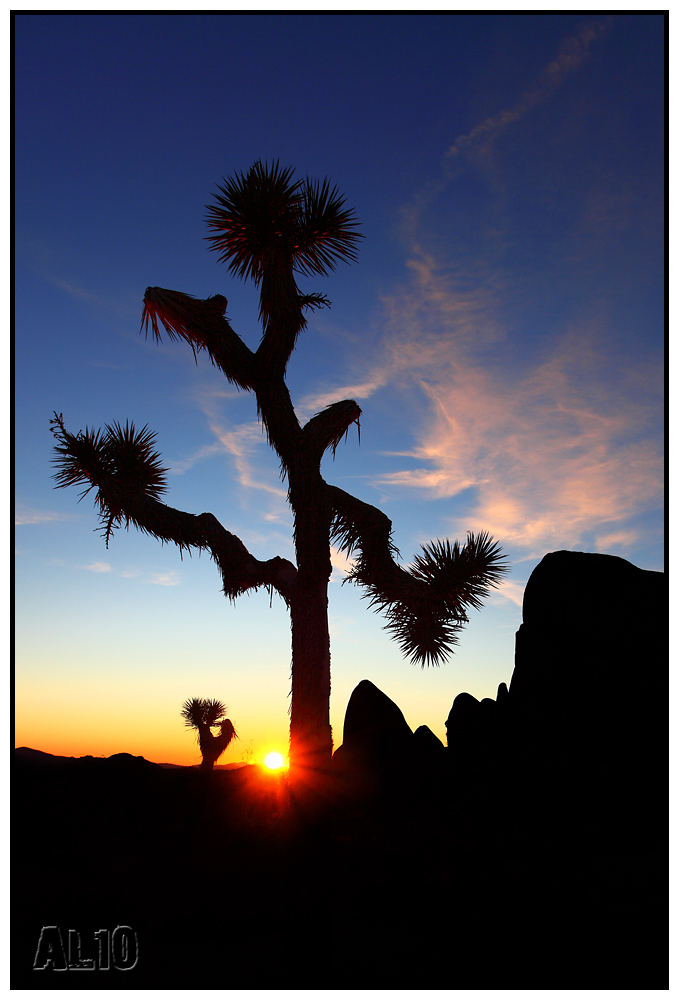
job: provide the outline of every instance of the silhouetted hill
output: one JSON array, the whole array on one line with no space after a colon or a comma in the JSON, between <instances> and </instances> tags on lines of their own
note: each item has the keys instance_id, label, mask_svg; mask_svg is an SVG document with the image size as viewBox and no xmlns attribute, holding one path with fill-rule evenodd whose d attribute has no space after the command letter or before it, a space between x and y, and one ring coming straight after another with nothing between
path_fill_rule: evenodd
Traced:
<instances>
[{"instance_id":1,"label":"silhouetted hill","mask_svg":"<svg viewBox=\"0 0 679 1000\"><path fill-rule=\"evenodd\" d=\"M53 765L65 761L72 761L78 758L71 757L59 756L34 749L26 747L17 747L14 752L15 760L19 761L23 763L47 766Z\"/></svg>"},{"instance_id":2,"label":"silhouetted hill","mask_svg":"<svg viewBox=\"0 0 679 1000\"><path fill-rule=\"evenodd\" d=\"M107 758L95 758L91 755L84 755L80 757L69 757L50 754L42 751L26 747L19 747L14 750L15 759L24 763L31 763L36 765L49 766L68 761L91 760L113 760L117 758L125 758L133 756L128 754L117 754ZM166 769L178 769L198 767L200 765L180 765L165 762L154 765ZM225 765L215 765L215 769L224 770L238 769L246 765L242 762L233 762ZM140 756L132 759L145 761L152 764Z\"/></svg>"},{"instance_id":3,"label":"silhouetted hill","mask_svg":"<svg viewBox=\"0 0 679 1000\"><path fill-rule=\"evenodd\" d=\"M245 762L233 762L225 765L215 764L214 767L215 770L230 770L239 768L245 766ZM177 764L161 762L158 766L169 769L174 769L187 767L192 768L198 767L201 765L177 765Z\"/></svg>"}]
</instances>

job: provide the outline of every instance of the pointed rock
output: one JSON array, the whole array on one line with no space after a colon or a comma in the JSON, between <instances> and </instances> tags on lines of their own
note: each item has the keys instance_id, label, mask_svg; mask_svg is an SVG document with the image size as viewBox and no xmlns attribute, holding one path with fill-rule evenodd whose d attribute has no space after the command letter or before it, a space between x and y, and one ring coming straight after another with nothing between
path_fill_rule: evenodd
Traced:
<instances>
[{"instance_id":1,"label":"pointed rock","mask_svg":"<svg viewBox=\"0 0 679 1000\"><path fill-rule=\"evenodd\" d=\"M359 773L375 787L387 773L396 774L406 763L413 747L413 734L398 706L369 680L362 680L353 691L347 707L343 732L344 742L333 754L333 764L336 770L346 774Z\"/></svg>"},{"instance_id":2,"label":"pointed rock","mask_svg":"<svg viewBox=\"0 0 679 1000\"><path fill-rule=\"evenodd\" d=\"M440 739L433 733L427 725L422 725L415 730L413 737L413 748L416 764L422 765L439 760L445 748Z\"/></svg>"},{"instance_id":3,"label":"pointed rock","mask_svg":"<svg viewBox=\"0 0 679 1000\"><path fill-rule=\"evenodd\" d=\"M370 750L381 756L385 752L400 751L409 747L413 734L398 706L369 680L362 680L353 691L348 704L345 717L343 733L344 745L352 749Z\"/></svg>"}]
</instances>

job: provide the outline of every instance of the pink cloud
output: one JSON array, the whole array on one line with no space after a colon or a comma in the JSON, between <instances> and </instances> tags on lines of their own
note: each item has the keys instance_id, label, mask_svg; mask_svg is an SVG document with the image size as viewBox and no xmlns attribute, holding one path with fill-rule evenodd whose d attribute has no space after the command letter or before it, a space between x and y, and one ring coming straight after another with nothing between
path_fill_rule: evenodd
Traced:
<instances>
[{"instance_id":1,"label":"pink cloud","mask_svg":"<svg viewBox=\"0 0 679 1000\"><path fill-rule=\"evenodd\" d=\"M593 399L584 375L567 355L556 355L549 363L527 372L519 381L476 366L473 361L456 362L449 371L440 363L435 382L419 382L431 403L431 418L418 429L418 444L409 455L423 460L422 468L397 471L380 477L379 485L417 490L437 498L452 497L473 486L475 498L464 520L471 530L485 529L506 542L539 553L547 548L572 547L593 527L623 521L662 499L662 460L656 444L639 437L648 416L642 403L616 397L616 390L599 385Z\"/></svg>"}]
</instances>

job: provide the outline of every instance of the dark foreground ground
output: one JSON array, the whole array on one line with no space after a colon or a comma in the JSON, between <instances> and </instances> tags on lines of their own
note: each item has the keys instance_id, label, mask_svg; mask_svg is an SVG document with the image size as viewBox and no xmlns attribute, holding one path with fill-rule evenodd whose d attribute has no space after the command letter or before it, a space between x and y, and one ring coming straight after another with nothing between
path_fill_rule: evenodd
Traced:
<instances>
[{"instance_id":1,"label":"dark foreground ground","mask_svg":"<svg viewBox=\"0 0 679 1000\"><path fill-rule=\"evenodd\" d=\"M602 772L583 782L572 762L559 767L524 762L519 776L511 760L491 774L468 766L463 777L443 755L435 766L416 764L391 775L384 790L366 785L360 794L336 786L325 824L304 828L286 794L285 778L250 767L204 775L193 769L168 770L125 754L106 759L33 757L15 761L13 819L12 988L19 989L267 989L667 989L666 846L663 786L651 774ZM61 964L60 935L68 963L69 929L80 933L80 959L97 959L98 942L122 926L133 930L116 933L110 970L36 968Z\"/></svg>"}]
</instances>

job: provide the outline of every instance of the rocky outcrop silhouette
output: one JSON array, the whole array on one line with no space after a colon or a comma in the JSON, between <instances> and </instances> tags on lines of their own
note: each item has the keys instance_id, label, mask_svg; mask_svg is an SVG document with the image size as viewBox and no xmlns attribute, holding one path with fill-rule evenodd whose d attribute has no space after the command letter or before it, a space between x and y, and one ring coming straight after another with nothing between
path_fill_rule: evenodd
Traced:
<instances>
[{"instance_id":1,"label":"rocky outcrop silhouette","mask_svg":"<svg viewBox=\"0 0 679 1000\"><path fill-rule=\"evenodd\" d=\"M332 768L338 783L338 790L365 799L378 796L387 788L392 788L407 766L414 747L414 735L398 706L369 680L363 680L356 686L348 701L343 730L343 743L335 750L332 760Z\"/></svg>"},{"instance_id":2,"label":"rocky outcrop silhouette","mask_svg":"<svg viewBox=\"0 0 679 1000\"><path fill-rule=\"evenodd\" d=\"M352 692L346 710L343 731L343 747L354 752L363 752L374 756L383 754L385 741L392 743L398 748L405 746L411 739L413 734L398 706L369 680L362 680Z\"/></svg>"},{"instance_id":3,"label":"rocky outcrop silhouette","mask_svg":"<svg viewBox=\"0 0 679 1000\"><path fill-rule=\"evenodd\" d=\"M601 554L561 551L547 554L532 573L524 592L523 622L516 636L515 664L507 701L512 717L513 737L527 750L530 745L564 757L622 761L657 755L663 726L656 726L665 712L667 676L667 605L663 573L642 570L622 558Z\"/></svg>"},{"instance_id":4,"label":"rocky outcrop silhouette","mask_svg":"<svg viewBox=\"0 0 679 1000\"><path fill-rule=\"evenodd\" d=\"M526 830L550 827L555 831L551 851L573 852L568 840L584 842L593 836L622 850L621 843L647 843L647 850L660 851L658 836L667 823L667 603L664 574L642 570L618 556L562 551L547 554L532 573L524 591L523 623L516 634L515 664L509 688L501 684L495 701L460 693L455 699L447 720L449 769L468 806L484 823L497 822L498 816L507 817L507 836L516 838L513 850L519 855L526 849Z\"/></svg>"},{"instance_id":5,"label":"rocky outcrop silhouette","mask_svg":"<svg viewBox=\"0 0 679 1000\"><path fill-rule=\"evenodd\" d=\"M447 720L448 745L454 756L515 752L524 760L538 756L574 762L647 760L658 753L664 727L658 725L666 705L667 609L664 574L642 570L618 556L560 550L546 555L531 575L524 592L523 621L516 635L515 664L509 688L500 684L496 700L478 700L463 692L456 697Z\"/></svg>"},{"instance_id":6,"label":"rocky outcrop silhouette","mask_svg":"<svg viewBox=\"0 0 679 1000\"><path fill-rule=\"evenodd\" d=\"M456 696L446 722L447 738L448 746L460 753L467 753L483 749L492 736L496 723L496 702L486 697L480 701L465 691Z\"/></svg>"},{"instance_id":7,"label":"rocky outcrop silhouette","mask_svg":"<svg viewBox=\"0 0 679 1000\"><path fill-rule=\"evenodd\" d=\"M422 725L415 730L413 737L413 742L414 756L418 762L426 763L426 762L440 759L442 753L445 749L444 745L428 726Z\"/></svg>"},{"instance_id":8,"label":"rocky outcrop silhouette","mask_svg":"<svg viewBox=\"0 0 679 1000\"><path fill-rule=\"evenodd\" d=\"M412 791L416 788L418 800L434 790L436 795L441 792L437 782L445 770L447 753L443 744L427 725L422 725L414 732L410 729L399 707L369 680L362 680L353 691L347 707L343 729L344 741L333 754L332 765L339 802L347 800L363 807L379 807L388 801L393 808L397 802L408 801Z\"/></svg>"}]
</instances>

